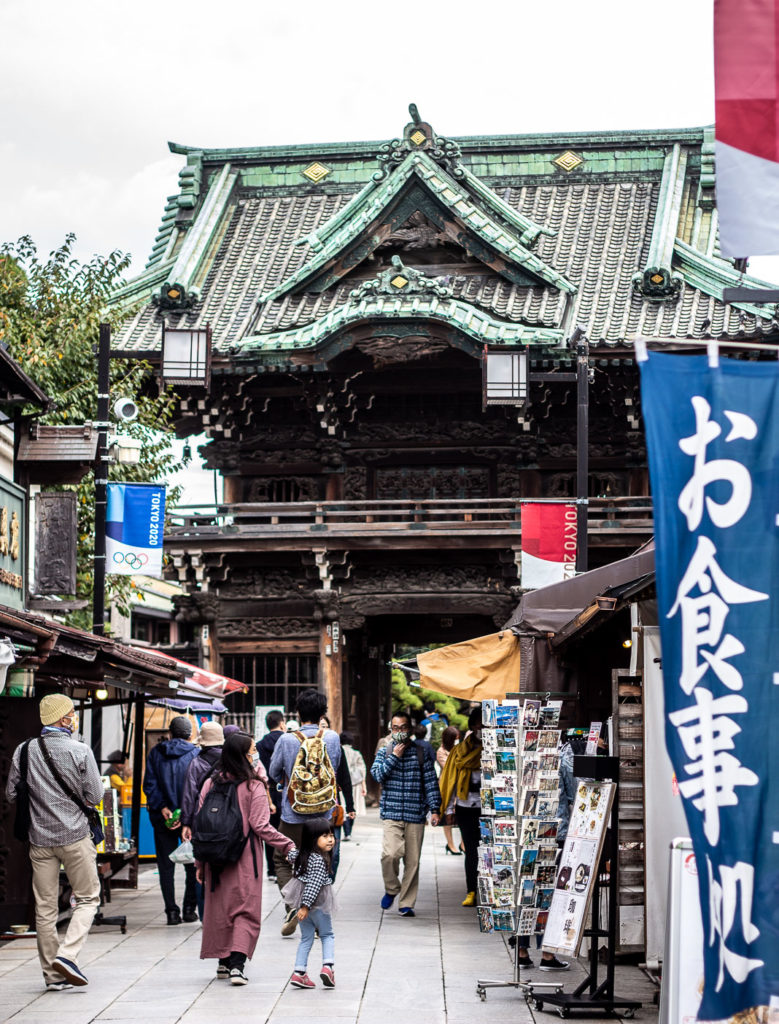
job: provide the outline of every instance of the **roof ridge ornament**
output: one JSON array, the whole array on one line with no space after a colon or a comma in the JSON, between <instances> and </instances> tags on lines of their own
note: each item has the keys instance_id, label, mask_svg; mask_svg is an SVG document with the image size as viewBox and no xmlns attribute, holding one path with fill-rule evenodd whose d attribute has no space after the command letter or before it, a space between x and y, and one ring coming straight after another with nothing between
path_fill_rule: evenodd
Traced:
<instances>
[{"instance_id":1,"label":"roof ridge ornament","mask_svg":"<svg viewBox=\"0 0 779 1024\"><path fill-rule=\"evenodd\" d=\"M408 110L412 120L405 126L402 139L395 138L382 146L377 155L380 166L371 178L375 182L380 182L388 176L392 169L401 163L411 152L424 151L434 160L443 166L454 178L461 178L465 173L461 163L462 154L459 145L446 137L438 136L430 124L421 120L416 104L410 102Z\"/></svg>"},{"instance_id":2,"label":"roof ridge ornament","mask_svg":"<svg viewBox=\"0 0 779 1024\"><path fill-rule=\"evenodd\" d=\"M349 293L349 300L358 300L371 296L386 295L433 294L440 298L448 298L454 296L448 277L430 277L422 272L406 266L398 255L392 255L390 267L378 273L376 277L363 282Z\"/></svg>"}]
</instances>

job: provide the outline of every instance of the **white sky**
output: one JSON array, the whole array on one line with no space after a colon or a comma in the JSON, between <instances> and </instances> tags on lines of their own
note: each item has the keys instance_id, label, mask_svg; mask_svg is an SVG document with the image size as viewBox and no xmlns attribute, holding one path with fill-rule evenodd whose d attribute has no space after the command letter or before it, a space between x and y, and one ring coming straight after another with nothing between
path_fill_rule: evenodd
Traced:
<instances>
[{"instance_id":1,"label":"white sky","mask_svg":"<svg viewBox=\"0 0 779 1024\"><path fill-rule=\"evenodd\" d=\"M443 136L698 126L713 122L712 0L590 0L453 2L367 3L363 0L297 0L282 7L264 0L191 0L183 5L152 0L2 0L0 11L3 69L0 79L0 242L30 233L44 254L61 242L68 231L76 232L80 259L117 248L132 253L137 273L151 248L167 195L175 192L182 159L168 153L167 140L207 147L389 139L402 132L410 100ZM779 259L752 260L749 270L761 277L779 279Z\"/></svg>"}]
</instances>

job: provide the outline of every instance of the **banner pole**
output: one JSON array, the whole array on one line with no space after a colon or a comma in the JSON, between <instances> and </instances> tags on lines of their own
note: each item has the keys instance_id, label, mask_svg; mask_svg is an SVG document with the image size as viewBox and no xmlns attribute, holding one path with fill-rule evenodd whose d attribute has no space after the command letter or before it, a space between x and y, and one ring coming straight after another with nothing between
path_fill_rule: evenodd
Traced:
<instances>
[{"instance_id":1,"label":"banner pole","mask_svg":"<svg viewBox=\"0 0 779 1024\"><path fill-rule=\"evenodd\" d=\"M572 339L576 343L577 363L576 375L577 383L577 540L576 573L586 572L588 568L588 502L589 492L588 469L589 419L589 344L584 334L577 328Z\"/></svg>"},{"instance_id":2,"label":"banner pole","mask_svg":"<svg viewBox=\"0 0 779 1024\"><path fill-rule=\"evenodd\" d=\"M108 474L108 426L110 390L110 350L111 336L109 324L101 323L99 329L98 362L98 394L97 413L98 441L94 472L95 506L95 528L93 574L93 632L97 635L105 635L106 539L107 494Z\"/></svg>"}]
</instances>

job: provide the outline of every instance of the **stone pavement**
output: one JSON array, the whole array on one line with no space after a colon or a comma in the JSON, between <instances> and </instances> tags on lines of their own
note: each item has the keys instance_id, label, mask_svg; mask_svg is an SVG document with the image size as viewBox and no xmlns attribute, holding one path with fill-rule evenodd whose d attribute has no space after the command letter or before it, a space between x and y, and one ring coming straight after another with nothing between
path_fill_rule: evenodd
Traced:
<instances>
[{"instance_id":1,"label":"stone pavement","mask_svg":"<svg viewBox=\"0 0 779 1024\"><path fill-rule=\"evenodd\" d=\"M276 887L266 881L263 905L263 929L253 961L246 966L250 984L239 988L215 979L215 961L200 961L200 925L166 926L155 867L142 868L138 892L116 891L108 912L128 914L128 932L123 937L118 928L94 927L82 954L81 965L90 980L88 987L57 993L44 992L33 938L0 945L0 1019L18 1024L124 1024L131 1021L147 1024L211 1024L231 1017L257 1024L322 1024L386 1024L387 1020L417 1014L426 1024L474 1024L509 1021L513 1024L542 1024L559 1018L530 1008L522 995L512 989L490 990L484 1003L476 995L476 978L509 977L511 967L501 936L479 934L473 910L463 909L464 877L463 858L446 856L441 830L428 829L422 859L420 896L415 920L401 918L394 909L382 914L378 904L382 889L379 869L380 827L376 810L356 824L353 841L344 844L336 887L340 909L336 918L336 990L299 991L288 986L298 938L281 938L282 908ZM636 1019L655 1024L651 985L636 967L619 967L617 973L617 994L645 1000ZM527 977L539 981L559 980L569 992L585 973L578 964L559 976L528 970ZM318 984L319 943L315 945L308 965ZM182 891L183 877L179 868L177 891Z\"/></svg>"}]
</instances>

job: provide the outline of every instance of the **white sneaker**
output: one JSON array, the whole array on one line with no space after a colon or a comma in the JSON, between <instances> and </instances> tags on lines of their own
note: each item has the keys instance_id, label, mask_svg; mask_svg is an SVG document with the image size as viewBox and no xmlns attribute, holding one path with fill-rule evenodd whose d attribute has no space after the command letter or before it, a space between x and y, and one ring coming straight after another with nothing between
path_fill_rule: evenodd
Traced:
<instances>
[{"instance_id":1,"label":"white sneaker","mask_svg":"<svg viewBox=\"0 0 779 1024\"><path fill-rule=\"evenodd\" d=\"M62 981L52 981L46 983L46 991L62 991L74 988L73 984L64 980Z\"/></svg>"},{"instance_id":2,"label":"white sneaker","mask_svg":"<svg viewBox=\"0 0 779 1024\"><path fill-rule=\"evenodd\" d=\"M235 967L230 970L230 981L231 985L239 986L248 984L248 979L244 973L243 969Z\"/></svg>"}]
</instances>

